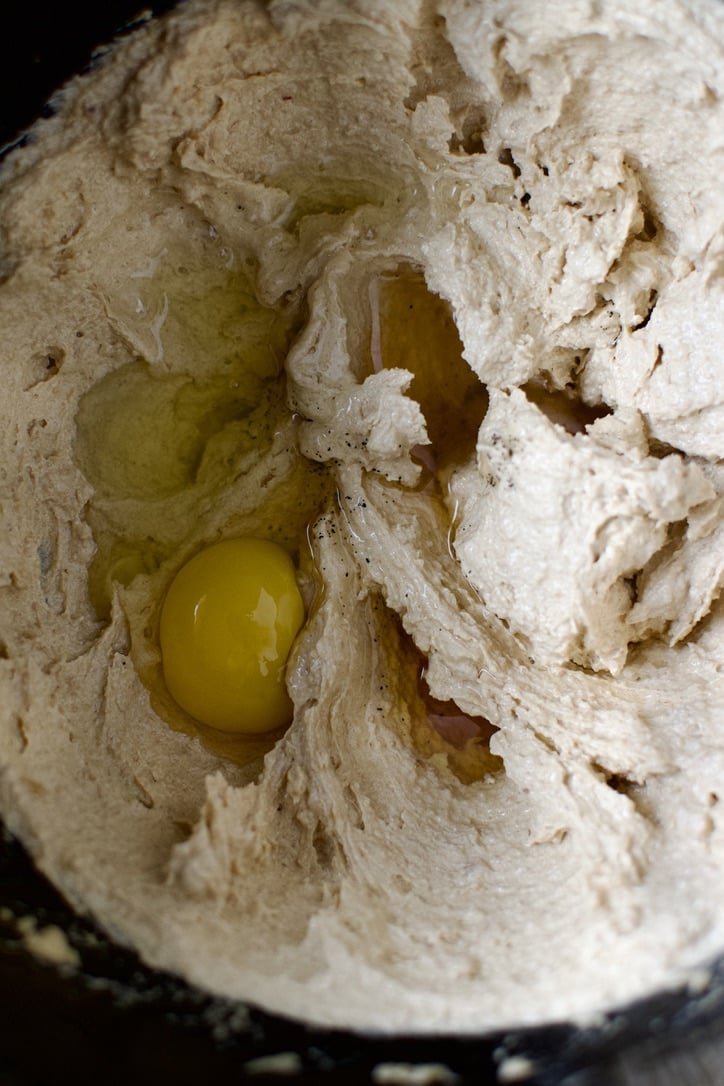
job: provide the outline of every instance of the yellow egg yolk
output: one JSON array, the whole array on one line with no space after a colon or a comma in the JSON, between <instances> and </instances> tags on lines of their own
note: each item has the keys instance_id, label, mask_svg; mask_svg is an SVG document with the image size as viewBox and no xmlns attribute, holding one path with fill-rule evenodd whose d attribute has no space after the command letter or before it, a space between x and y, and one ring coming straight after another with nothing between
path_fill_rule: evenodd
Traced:
<instances>
[{"instance_id":1,"label":"yellow egg yolk","mask_svg":"<svg viewBox=\"0 0 724 1086\"><path fill-rule=\"evenodd\" d=\"M160 623L160 642L164 680L173 699L190 715L213 728L232 733L261 733L289 724L292 707L283 677L291 646L304 620L304 608L290 557L279 545L255 538L239 538L218 543L200 552L179 570L170 585L162 607Z\"/></svg>"}]
</instances>

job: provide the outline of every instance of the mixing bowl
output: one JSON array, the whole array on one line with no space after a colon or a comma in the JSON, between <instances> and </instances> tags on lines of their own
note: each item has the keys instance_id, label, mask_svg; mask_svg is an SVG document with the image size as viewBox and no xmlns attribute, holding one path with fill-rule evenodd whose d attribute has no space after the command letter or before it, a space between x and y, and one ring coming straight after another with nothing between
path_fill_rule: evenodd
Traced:
<instances>
[{"instance_id":1,"label":"mixing bowl","mask_svg":"<svg viewBox=\"0 0 724 1086\"><path fill-rule=\"evenodd\" d=\"M133 952L114 944L89 920L74 914L34 866L22 845L4 830L0 836L0 1078L3 1086L73 1082L194 1084L203 1080L221 1084L242 1081L403 1084L534 1083L543 1086L612 1086L616 1083L724 1083L724 965L716 967L697 989L660 993L605 1015L597 1026L583 1029L564 1023L475 1037L383 1037L317 1029L196 990L176 978L147 969ZM88 7L75 0L48 6L30 0L11 0L4 8L5 33L0 40L0 142L4 152L32 137L26 130L36 116L54 112L54 93L67 77L102 59L103 43L172 5L165 0L139 12L137 0L118 0ZM55 929L60 929L77 956L76 964L55 964L51 959ZM46 935L44 953L34 957L32 933Z\"/></svg>"}]
</instances>

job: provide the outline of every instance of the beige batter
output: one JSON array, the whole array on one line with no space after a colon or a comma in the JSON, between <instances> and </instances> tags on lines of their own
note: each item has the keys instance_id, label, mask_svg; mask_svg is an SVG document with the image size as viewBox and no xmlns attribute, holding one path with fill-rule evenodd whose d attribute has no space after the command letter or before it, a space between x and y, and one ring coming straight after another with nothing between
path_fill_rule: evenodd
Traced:
<instances>
[{"instance_id":1,"label":"beige batter","mask_svg":"<svg viewBox=\"0 0 724 1086\"><path fill-rule=\"evenodd\" d=\"M3 163L0 192L1 271L0 812L66 897L147 960L206 988L314 1022L370 1030L471 1031L567 1018L586 1022L604 1009L685 979L724 947L724 609L724 351L724 6L712 0L623 1L384 0L193 0L121 42L98 70L66 88L62 109ZM223 740L185 716L164 691L158 656L158 611L171 576L201 546L240 534L275 539L294 556L309 613L286 673L296 712L289 730L266 740Z\"/></svg>"}]
</instances>

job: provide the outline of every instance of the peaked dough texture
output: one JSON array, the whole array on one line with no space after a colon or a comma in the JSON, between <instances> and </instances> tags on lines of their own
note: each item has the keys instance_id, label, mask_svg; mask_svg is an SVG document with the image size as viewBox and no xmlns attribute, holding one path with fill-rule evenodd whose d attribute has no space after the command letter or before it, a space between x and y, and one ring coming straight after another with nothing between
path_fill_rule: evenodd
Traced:
<instances>
[{"instance_id":1,"label":"peaked dough texture","mask_svg":"<svg viewBox=\"0 0 724 1086\"><path fill-rule=\"evenodd\" d=\"M174 970L200 986L316 1023L382 1031L478 1031L562 1019L582 1020L658 988L677 985L724 948L722 782L724 778L724 351L724 6L711 0L541 2L442 0L191 0L119 41L96 69L65 87L61 108L3 161L0 190L1 449L0 456L0 812L66 897L154 966ZM186 557L214 539L253 533L296 538L307 522L312 558L299 558L310 613L288 666L295 721L270 749L226 752L176 712L158 684L157 614L168 580ZM488 405L474 448L427 484L416 451L427 442L426 417L401 366L369 366L372 285L411 267L450 306L468 365L487 389ZM421 659L431 697L489 728L466 744L441 735L417 679ZM450 384L449 417L466 412Z\"/></svg>"}]
</instances>

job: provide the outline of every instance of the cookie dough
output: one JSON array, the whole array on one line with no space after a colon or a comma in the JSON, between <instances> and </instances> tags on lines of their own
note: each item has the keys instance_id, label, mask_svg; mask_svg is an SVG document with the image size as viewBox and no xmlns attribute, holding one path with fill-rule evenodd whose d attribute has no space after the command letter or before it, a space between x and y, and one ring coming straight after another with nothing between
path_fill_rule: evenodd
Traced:
<instances>
[{"instance_id":1,"label":"cookie dough","mask_svg":"<svg viewBox=\"0 0 724 1086\"><path fill-rule=\"evenodd\" d=\"M514 0L190 0L117 43L94 70L65 87L59 110L3 161L0 177L0 305L3 394L0 398L0 813L71 903L148 961L205 988L314 1023L374 1031L471 1032L557 1020L589 1021L603 1010L683 981L724 949L724 640L724 227L724 7L713 0L517 4ZM267 736L216 733L177 707L164 684L157 625L165 593L177 571L204 547L241 536L273 541L293 559L306 617L285 669L293 723Z\"/></svg>"}]
</instances>

